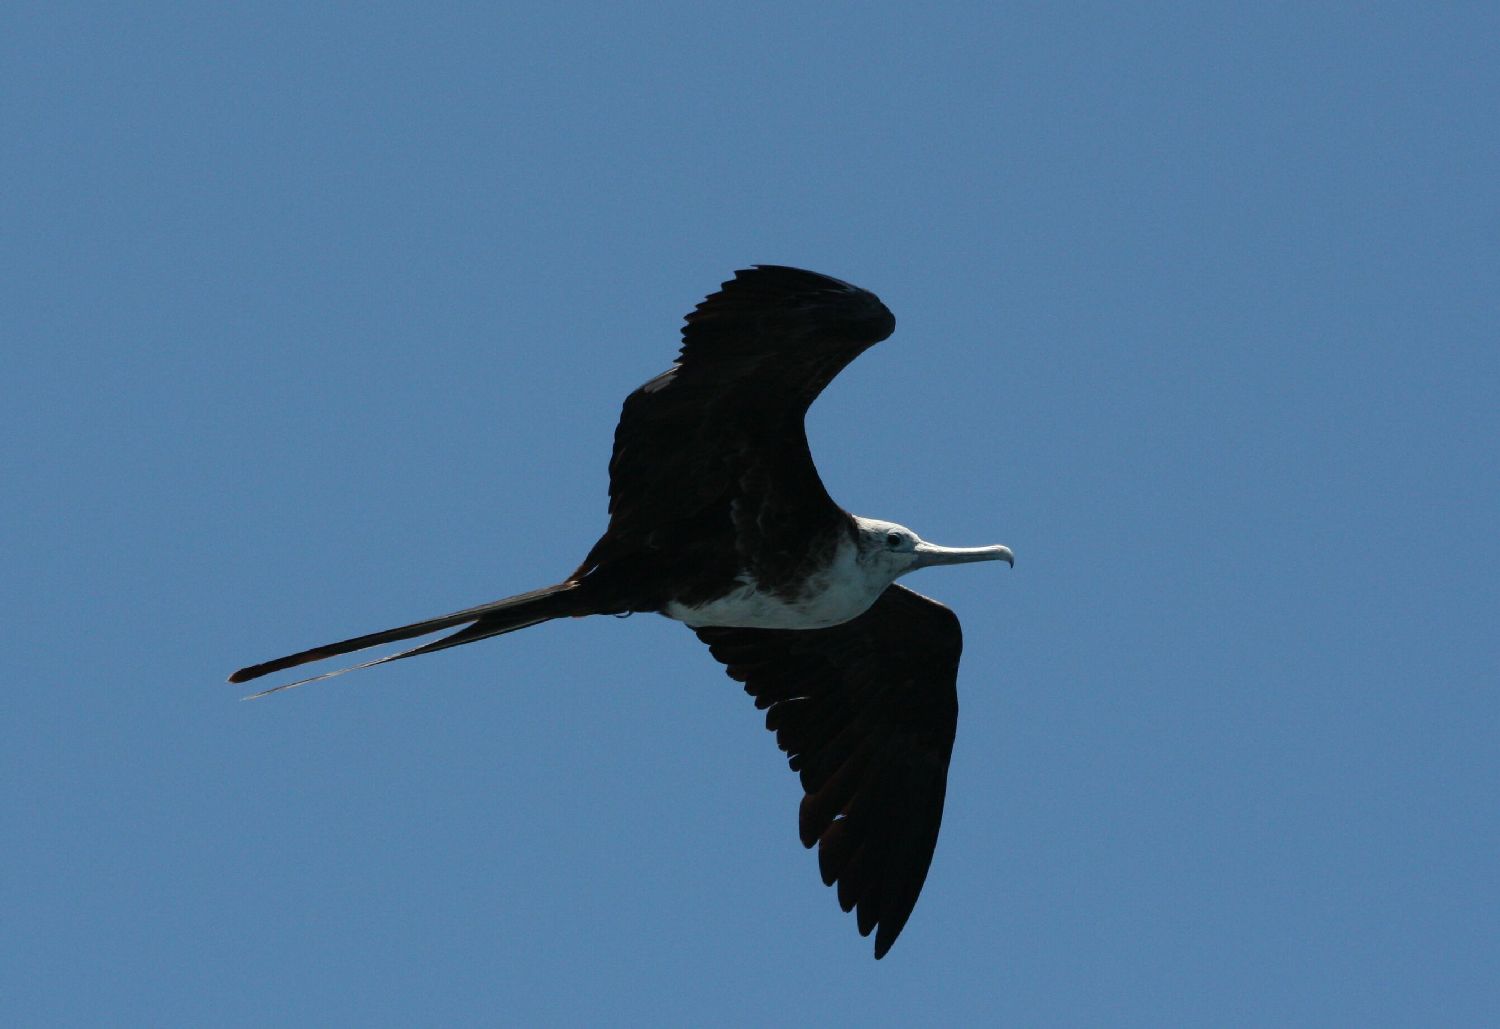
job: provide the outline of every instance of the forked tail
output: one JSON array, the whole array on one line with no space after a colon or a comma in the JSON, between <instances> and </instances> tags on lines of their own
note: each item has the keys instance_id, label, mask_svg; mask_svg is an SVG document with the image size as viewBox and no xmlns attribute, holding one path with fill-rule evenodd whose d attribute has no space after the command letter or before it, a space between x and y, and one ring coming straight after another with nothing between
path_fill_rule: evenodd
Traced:
<instances>
[{"instance_id":1,"label":"forked tail","mask_svg":"<svg viewBox=\"0 0 1500 1029\"><path fill-rule=\"evenodd\" d=\"M460 625L466 626L457 632L432 642L371 661L278 686L252 695L249 699L353 671L405 658L438 651L524 628L562 616L590 613L581 609L572 594L579 584L570 581L415 623L316 647L237 670L229 678L230 683L243 683L274 672L392 642L409 639Z\"/></svg>"}]
</instances>

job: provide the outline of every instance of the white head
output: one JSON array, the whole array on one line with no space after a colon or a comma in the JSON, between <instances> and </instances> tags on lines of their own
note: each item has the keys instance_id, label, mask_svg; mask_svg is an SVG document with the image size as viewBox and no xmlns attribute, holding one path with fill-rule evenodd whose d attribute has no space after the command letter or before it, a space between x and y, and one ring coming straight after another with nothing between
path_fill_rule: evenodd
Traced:
<instances>
[{"instance_id":1,"label":"white head","mask_svg":"<svg viewBox=\"0 0 1500 1029\"><path fill-rule=\"evenodd\" d=\"M926 542L910 529L892 522L854 516L858 537L858 561L874 575L885 574L888 583L911 571L927 566L994 560L1002 560L1013 566L1013 555L1009 548L997 545L971 548L948 548Z\"/></svg>"}]
</instances>

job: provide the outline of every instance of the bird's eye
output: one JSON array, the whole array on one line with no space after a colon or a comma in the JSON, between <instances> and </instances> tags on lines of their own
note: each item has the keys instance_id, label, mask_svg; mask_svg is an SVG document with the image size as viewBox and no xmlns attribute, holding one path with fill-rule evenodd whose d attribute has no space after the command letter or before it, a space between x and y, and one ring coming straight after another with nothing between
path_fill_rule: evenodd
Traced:
<instances>
[{"instance_id":1,"label":"bird's eye","mask_svg":"<svg viewBox=\"0 0 1500 1029\"><path fill-rule=\"evenodd\" d=\"M892 532L887 535L888 546L892 549L898 549L904 541L903 537L898 533Z\"/></svg>"}]
</instances>

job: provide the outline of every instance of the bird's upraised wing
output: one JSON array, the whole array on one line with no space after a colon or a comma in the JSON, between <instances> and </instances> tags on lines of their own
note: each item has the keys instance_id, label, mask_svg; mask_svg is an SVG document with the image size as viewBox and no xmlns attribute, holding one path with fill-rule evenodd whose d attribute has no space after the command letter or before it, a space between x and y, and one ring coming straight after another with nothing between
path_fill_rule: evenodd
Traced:
<instances>
[{"instance_id":1,"label":"bird's upraised wing","mask_svg":"<svg viewBox=\"0 0 1500 1029\"><path fill-rule=\"evenodd\" d=\"M894 317L873 293L821 274L780 266L762 265L739 272L686 316L681 350L674 366L631 393L624 402L610 463L610 525L579 572L609 558L648 547L665 532L679 537L688 528L705 540L730 530L731 505L748 498L757 511L773 510L785 524L765 526L767 532L814 534L842 514L825 491L809 452L802 420L810 404L844 366L894 330Z\"/></svg>"}]
</instances>

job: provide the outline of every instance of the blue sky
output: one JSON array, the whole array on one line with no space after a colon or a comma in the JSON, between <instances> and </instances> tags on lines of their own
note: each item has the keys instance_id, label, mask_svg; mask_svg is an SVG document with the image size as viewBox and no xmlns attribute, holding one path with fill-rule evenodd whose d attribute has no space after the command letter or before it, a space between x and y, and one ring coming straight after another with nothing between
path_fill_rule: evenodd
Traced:
<instances>
[{"instance_id":1,"label":"blue sky","mask_svg":"<svg viewBox=\"0 0 1500 1029\"><path fill-rule=\"evenodd\" d=\"M3 933L0 1008L11 1024L891 1024L1471 1024L1494 1018L1500 895L1497 475L1500 303L1500 19L1492 5L559 5L536 5L12 5L4 16L0 182L7 682L0 705ZM671 361L681 315L735 269L761 261L812 267L874 289L897 314L898 332L841 375L811 413L809 435L829 489L845 506L951 544L1009 543L1018 564L926 571L909 582L954 607L966 627L960 722L942 838L922 901L890 957L877 964L796 840L797 785L748 700L683 628L654 616L568 622L247 704L222 678L240 664L554 582L574 567L604 524L605 461L620 399Z\"/></svg>"}]
</instances>

